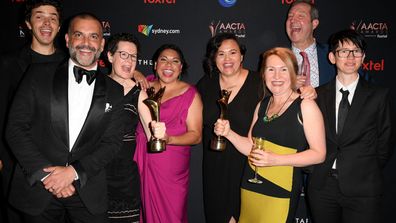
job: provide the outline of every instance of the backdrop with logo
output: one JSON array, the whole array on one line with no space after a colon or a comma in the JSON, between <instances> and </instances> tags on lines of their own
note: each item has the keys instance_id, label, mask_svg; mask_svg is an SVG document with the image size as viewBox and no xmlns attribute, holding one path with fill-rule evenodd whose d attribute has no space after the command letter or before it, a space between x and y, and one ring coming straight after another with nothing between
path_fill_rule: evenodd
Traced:
<instances>
[{"instance_id":1,"label":"backdrop with logo","mask_svg":"<svg viewBox=\"0 0 396 223\"><path fill-rule=\"evenodd\" d=\"M275 46L290 46L284 27L287 11L293 0L208 0L204 1L182 0L114 0L110 1L100 0L68 0L63 2L64 6L64 19L83 10L96 14L102 21L106 38L112 34L120 32L131 32L138 37L142 47L137 69L148 75L153 73L151 57L157 47L164 43L174 43L180 46L183 51L190 66L188 74L182 79L190 83L194 84L203 76L202 61L207 41L214 33L229 32L237 34L248 49L244 62L245 67L253 70L257 70L260 54L266 50ZM392 88L396 80L391 65L396 62L392 56L395 52L395 39L392 39L392 26L395 22L392 8L389 1L383 0L373 1L363 0L335 1L315 0L320 12L320 24L315 33L317 41L325 43L331 33L350 27L365 35L368 43L368 49L363 69L368 72L373 82ZM1 0L1 14L2 26L0 51L2 52L18 48L25 42L28 36L22 18L24 0ZM198 145L192 148L191 173L188 213L190 222L204 223L202 192L202 146ZM383 212L383 222L393 222L395 217L396 201L396 159L394 155L384 171L385 183L385 198ZM302 223L310 222L306 215L304 202L301 202L295 222ZM64 46L64 35L59 34L59 44ZM396 91L392 90L393 96L396 96Z\"/></svg>"}]
</instances>

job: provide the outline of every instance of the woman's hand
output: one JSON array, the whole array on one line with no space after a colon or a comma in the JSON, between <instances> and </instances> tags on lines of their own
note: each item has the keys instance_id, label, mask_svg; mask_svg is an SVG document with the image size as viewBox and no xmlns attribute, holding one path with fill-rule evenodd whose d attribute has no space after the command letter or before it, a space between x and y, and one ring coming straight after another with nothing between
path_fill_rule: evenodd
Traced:
<instances>
[{"instance_id":1,"label":"woman's hand","mask_svg":"<svg viewBox=\"0 0 396 223\"><path fill-rule=\"evenodd\" d=\"M166 127L164 122L160 122L152 121L150 124L151 129L152 133L153 136L158 139L162 139L166 141L167 141L168 137L168 135L166 133Z\"/></svg>"},{"instance_id":2,"label":"woman's hand","mask_svg":"<svg viewBox=\"0 0 396 223\"><path fill-rule=\"evenodd\" d=\"M228 120L226 120L218 119L214 125L214 133L218 136L222 136L227 137L231 129L230 128L230 124Z\"/></svg>"},{"instance_id":3,"label":"woman's hand","mask_svg":"<svg viewBox=\"0 0 396 223\"><path fill-rule=\"evenodd\" d=\"M260 167L265 167L272 166L276 165L276 154L273 153L269 151L266 151L258 149L252 149L248 157L249 161L254 165Z\"/></svg>"}]
</instances>

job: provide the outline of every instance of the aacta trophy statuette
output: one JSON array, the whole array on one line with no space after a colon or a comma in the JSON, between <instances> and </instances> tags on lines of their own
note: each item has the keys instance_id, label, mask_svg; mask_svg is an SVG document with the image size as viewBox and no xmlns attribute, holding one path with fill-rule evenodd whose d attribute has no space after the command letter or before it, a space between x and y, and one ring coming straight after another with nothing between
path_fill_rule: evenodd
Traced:
<instances>
[{"instance_id":1,"label":"aacta trophy statuette","mask_svg":"<svg viewBox=\"0 0 396 223\"><path fill-rule=\"evenodd\" d=\"M221 98L218 100L217 101L220 106L221 111L220 115L220 119L226 119L228 102L229 96L231 95L231 91L225 90L221 90ZM215 136L211 141L211 149L217 151L224 151L226 147L226 141L224 137L222 136Z\"/></svg>"},{"instance_id":2,"label":"aacta trophy statuette","mask_svg":"<svg viewBox=\"0 0 396 223\"><path fill-rule=\"evenodd\" d=\"M165 87L160 88L158 92L156 94L154 87L149 87L151 88L147 89L148 98L142 101L148 106L153 120L159 122L160 112L160 101L164 93L165 89ZM162 152L166 150L166 141L161 139L156 138L152 135L150 140L147 145L148 145L148 151L153 153Z\"/></svg>"}]
</instances>

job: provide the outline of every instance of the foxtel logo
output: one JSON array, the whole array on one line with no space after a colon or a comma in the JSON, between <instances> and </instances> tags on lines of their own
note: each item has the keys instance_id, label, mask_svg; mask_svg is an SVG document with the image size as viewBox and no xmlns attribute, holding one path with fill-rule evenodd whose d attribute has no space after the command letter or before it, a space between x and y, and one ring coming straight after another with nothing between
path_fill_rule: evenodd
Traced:
<instances>
[{"instance_id":1,"label":"foxtel logo","mask_svg":"<svg viewBox=\"0 0 396 223\"><path fill-rule=\"evenodd\" d=\"M153 27L153 25L138 25L138 32L143 34L147 36L149 36Z\"/></svg>"},{"instance_id":2,"label":"foxtel logo","mask_svg":"<svg viewBox=\"0 0 396 223\"><path fill-rule=\"evenodd\" d=\"M384 59L379 60L381 61L377 61L369 60L368 62L364 62L362 65L363 70L372 71L384 71L385 67L384 68L385 64L385 63Z\"/></svg>"}]
</instances>

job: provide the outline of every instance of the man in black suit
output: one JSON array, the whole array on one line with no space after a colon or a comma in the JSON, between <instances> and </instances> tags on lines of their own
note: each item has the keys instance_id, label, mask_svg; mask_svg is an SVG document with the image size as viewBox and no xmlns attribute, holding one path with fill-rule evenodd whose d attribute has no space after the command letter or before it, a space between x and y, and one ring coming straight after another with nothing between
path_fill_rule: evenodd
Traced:
<instances>
[{"instance_id":1,"label":"man in black suit","mask_svg":"<svg viewBox=\"0 0 396 223\"><path fill-rule=\"evenodd\" d=\"M9 109L13 98L20 81L30 64L56 61L59 62L66 57L64 52L55 48L54 41L60 28L61 12L61 5L59 1L55 0L32 0L26 2L25 13L25 22L31 34L31 42L20 49L9 53L2 54L0 60L0 81L1 85L0 92L0 171L2 184L1 185L3 194L0 196L4 196L4 201L8 196L9 186L15 165L15 159L11 152L9 147L5 141L4 132ZM4 216L3 221L15 223L21 222L18 211L16 211L5 202L1 203L7 207L2 210Z\"/></svg>"},{"instance_id":2,"label":"man in black suit","mask_svg":"<svg viewBox=\"0 0 396 223\"><path fill-rule=\"evenodd\" d=\"M122 106L123 90L122 86L100 72L95 72L97 68L97 61L104 47L104 42L101 23L93 14L82 13L73 17L70 23L68 31L65 37L70 56L70 60L60 63L52 63L32 65L27 72L16 94L10 112L6 135L8 142L18 162L14 175L10 192L10 203L24 213L28 222L38 223L55 222L63 221L67 218L74 222L106 222L107 199L106 176L104 168L119 150L122 143Z\"/></svg>"},{"instance_id":3,"label":"man in black suit","mask_svg":"<svg viewBox=\"0 0 396 223\"><path fill-rule=\"evenodd\" d=\"M315 166L309 181L308 194L313 220L318 223L368 223L379 222L379 213L382 191L382 170L390 156L392 146L392 118L390 94L388 89L373 86L359 76L358 71L364 60L366 49L366 44L363 36L353 30L343 30L332 35L330 39L330 48L329 59L337 68L337 75L335 79L327 84L317 89L318 95L317 102L323 114L326 128L327 153L325 162Z\"/></svg>"}]
</instances>

